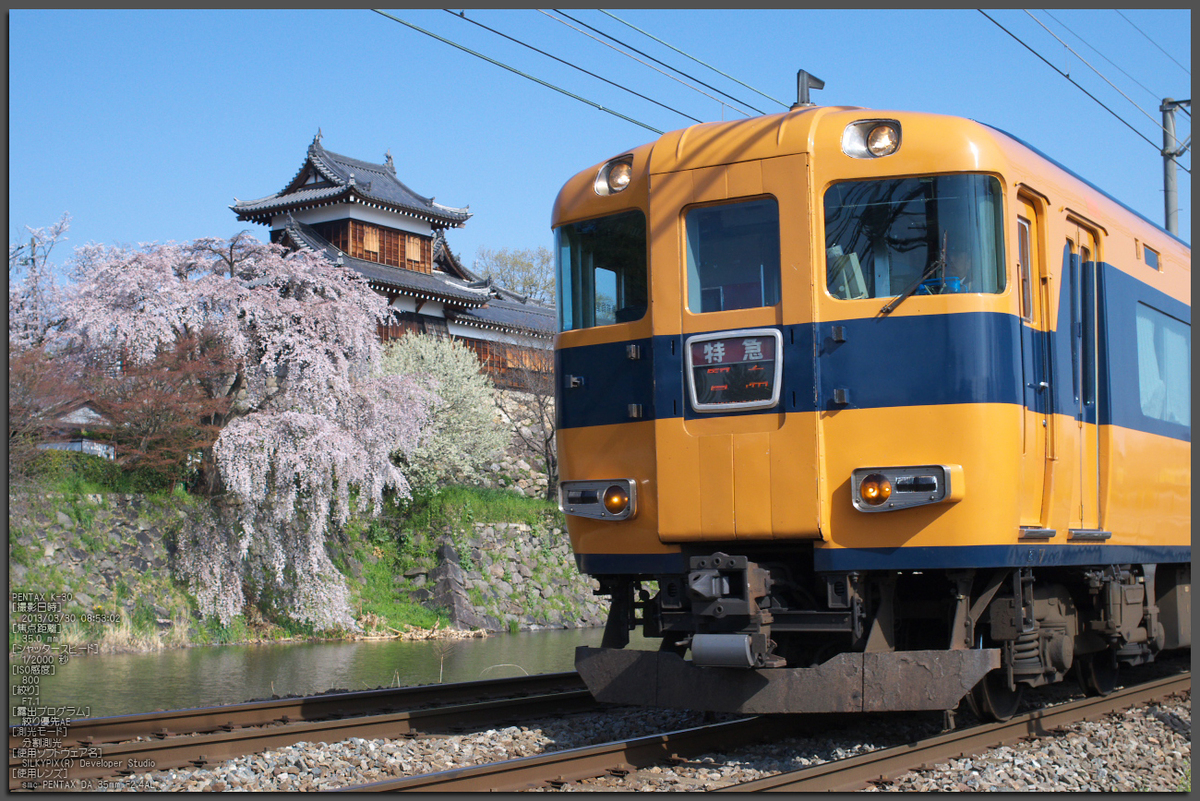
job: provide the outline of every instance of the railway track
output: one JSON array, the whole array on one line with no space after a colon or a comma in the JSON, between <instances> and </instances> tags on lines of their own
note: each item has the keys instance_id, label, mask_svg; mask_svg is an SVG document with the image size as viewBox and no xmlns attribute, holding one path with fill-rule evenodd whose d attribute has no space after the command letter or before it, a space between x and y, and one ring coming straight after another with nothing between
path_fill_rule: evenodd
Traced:
<instances>
[{"instance_id":1,"label":"railway track","mask_svg":"<svg viewBox=\"0 0 1200 801\"><path fill-rule=\"evenodd\" d=\"M127 774L136 771L213 766L226 759L306 741L334 743L353 738L402 738L435 733L456 733L470 726L502 727L521 719L561 716L595 708L573 672L548 676L291 699L198 710L80 721L73 742L100 743L105 763L86 775L76 768L71 777ZM639 769L650 768L651 773L691 765L690 759L704 754L735 751L768 742L827 733L835 727L866 725L861 716L810 715L743 718L582 747L339 788L346 791L455 791L552 789L602 776L608 790L635 785ZM722 789L738 792L855 789L942 761L1025 739L1050 736L1074 721L1090 719L1190 689L1190 672L1122 689L1110 695L1041 708L1002 724L980 725L902 745ZM10 783L18 774L10 769Z\"/></svg>"},{"instance_id":2,"label":"railway track","mask_svg":"<svg viewBox=\"0 0 1200 801\"><path fill-rule=\"evenodd\" d=\"M559 788L570 782L608 775L621 776L655 764L675 762L710 751L730 751L761 741L799 735L805 729L818 729L830 722L829 716L767 717L760 716L656 735L487 764L399 778L341 789L356 792L430 792L517 791L541 787ZM1109 695L1042 708L1001 723L985 724L944 734L911 744L872 752L750 782L720 788L720 792L754 792L855 790L946 759L974 754L1019 740L1051 736L1076 721L1093 720L1162 697L1190 690L1190 672L1121 689Z\"/></svg>"},{"instance_id":3,"label":"railway track","mask_svg":"<svg viewBox=\"0 0 1200 801\"><path fill-rule=\"evenodd\" d=\"M486 681L375 690L253 702L233 705L72 721L62 739L62 751L70 750L72 763L68 779L83 780L184 766L201 767L234 757L307 740L337 741L351 737L410 737L429 731L451 731L484 722L593 709L595 703L574 671ZM9 789L20 789L39 759L48 755L31 753L17 727L9 726Z\"/></svg>"},{"instance_id":4,"label":"railway track","mask_svg":"<svg viewBox=\"0 0 1200 801\"><path fill-rule=\"evenodd\" d=\"M876 782L885 781L912 770L925 768L940 761L971 755L1022 740L1053 736L1072 723L1095 719L1161 698L1190 690L1191 681L1189 673L1124 688L1104 697L1092 697L1019 715L1006 722L985 724L927 739L912 745L886 749L838 761L722 788L717 792L776 792L857 790Z\"/></svg>"}]
</instances>

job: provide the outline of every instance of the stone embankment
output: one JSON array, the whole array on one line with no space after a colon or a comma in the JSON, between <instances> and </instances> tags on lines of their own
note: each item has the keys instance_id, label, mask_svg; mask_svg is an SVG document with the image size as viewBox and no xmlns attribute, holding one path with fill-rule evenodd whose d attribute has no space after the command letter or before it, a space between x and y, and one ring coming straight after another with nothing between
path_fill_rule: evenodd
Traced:
<instances>
[{"instance_id":1,"label":"stone embankment","mask_svg":"<svg viewBox=\"0 0 1200 801\"><path fill-rule=\"evenodd\" d=\"M47 496L10 493L9 582L11 591L69 595L61 611L75 614L100 613L156 630L166 641L187 642L195 632L194 603L179 576L174 541L185 527L215 524L206 504L175 499L156 501L136 495ZM476 524L471 531L425 533L427 558L396 578L396 595L447 613L454 629L496 632L603 625L607 602L593 596L594 582L577 572L566 533L550 518L536 526L518 523ZM353 588L357 577L352 569L347 578Z\"/></svg>"},{"instance_id":2,"label":"stone embankment","mask_svg":"<svg viewBox=\"0 0 1200 801\"><path fill-rule=\"evenodd\" d=\"M446 610L454 628L505 631L551 628L576 628L602 625L607 615L607 601L592 595L599 583L577 571L565 531L546 522L536 527L521 523L475 524L470 532L442 532L433 558L424 565L415 566L396 578L398 589L416 602Z\"/></svg>"},{"instance_id":3,"label":"stone embankment","mask_svg":"<svg viewBox=\"0 0 1200 801\"><path fill-rule=\"evenodd\" d=\"M171 628L176 620L189 618L190 602L171 577L174 533L189 522L192 511L169 503L156 503L138 495L87 495L75 497L55 495L9 494L9 590L71 595L61 611L77 614L101 612L118 616L125 621L154 618L158 628Z\"/></svg>"}]
</instances>

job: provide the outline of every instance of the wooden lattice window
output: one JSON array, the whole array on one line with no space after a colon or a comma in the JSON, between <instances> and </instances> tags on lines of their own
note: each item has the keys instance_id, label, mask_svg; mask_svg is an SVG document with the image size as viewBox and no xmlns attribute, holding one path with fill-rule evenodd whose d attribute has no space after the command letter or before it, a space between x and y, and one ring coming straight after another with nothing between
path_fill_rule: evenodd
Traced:
<instances>
[{"instance_id":1,"label":"wooden lattice window","mask_svg":"<svg viewBox=\"0 0 1200 801\"><path fill-rule=\"evenodd\" d=\"M363 249L367 258L372 258L378 261L380 248L380 233L379 229L372 226L363 226Z\"/></svg>"}]
</instances>

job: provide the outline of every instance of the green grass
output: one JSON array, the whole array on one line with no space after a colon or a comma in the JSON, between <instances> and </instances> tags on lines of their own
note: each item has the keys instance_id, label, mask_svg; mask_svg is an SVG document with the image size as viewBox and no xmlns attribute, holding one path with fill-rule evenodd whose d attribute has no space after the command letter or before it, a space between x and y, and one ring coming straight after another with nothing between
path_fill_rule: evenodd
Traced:
<instances>
[{"instance_id":1,"label":"green grass","mask_svg":"<svg viewBox=\"0 0 1200 801\"><path fill-rule=\"evenodd\" d=\"M202 644L226 644L242 642L251 639L252 634L246 623L244 616L239 615L227 624L223 624L215 617L204 618L197 627L195 642Z\"/></svg>"},{"instance_id":2,"label":"green grass","mask_svg":"<svg viewBox=\"0 0 1200 801\"><path fill-rule=\"evenodd\" d=\"M31 549L16 543L10 543L9 552L10 560L26 567L30 567L34 565L35 557Z\"/></svg>"},{"instance_id":3,"label":"green grass","mask_svg":"<svg viewBox=\"0 0 1200 801\"><path fill-rule=\"evenodd\" d=\"M357 611L361 620L373 616L381 633L390 629L402 631L405 627L432 628L436 622L446 626L447 620L444 615L415 603L397 598L397 589L394 581L396 576L401 574L396 546L392 543L360 546L354 555L362 564L362 583L357 589L359 607ZM379 555L374 562L367 558L367 553L372 550Z\"/></svg>"},{"instance_id":4,"label":"green grass","mask_svg":"<svg viewBox=\"0 0 1200 801\"><path fill-rule=\"evenodd\" d=\"M414 497L403 509L403 529L416 531L438 529L447 526L458 529L468 529L474 522L503 523L522 523L534 525L550 516L561 516L556 504L539 498L531 498L506 490L455 485L446 487L433 494Z\"/></svg>"}]
</instances>

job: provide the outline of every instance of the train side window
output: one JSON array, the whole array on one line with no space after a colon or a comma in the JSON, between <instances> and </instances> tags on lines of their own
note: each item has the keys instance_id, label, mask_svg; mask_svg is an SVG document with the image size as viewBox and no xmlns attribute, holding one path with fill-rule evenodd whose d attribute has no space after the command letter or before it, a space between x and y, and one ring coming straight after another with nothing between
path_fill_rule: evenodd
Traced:
<instances>
[{"instance_id":1,"label":"train side window","mask_svg":"<svg viewBox=\"0 0 1200 801\"><path fill-rule=\"evenodd\" d=\"M777 305L780 295L780 244L778 204L772 197L756 200L693 208L685 215L688 307L694 314Z\"/></svg>"},{"instance_id":2,"label":"train side window","mask_svg":"<svg viewBox=\"0 0 1200 801\"><path fill-rule=\"evenodd\" d=\"M844 300L893 297L920 280L915 294L980 293L1002 293L1007 286L1003 244L1002 198L998 180L992 176L968 174L840 182L828 187L823 198L827 289L833 297Z\"/></svg>"},{"instance_id":3,"label":"train side window","mask_svg":"<svg viewBox=\"0 0 1200 801\"><path fill-rule=\"evenodd\" d=\"M1139 400L1142 413L1147 417L1190 427L1190 325L1139 302L1136 312L1136 332Z\"/></svg>"},{"instance_id":4,"label":"train side window","mask_svg":"<svg viewBox=\"0 0 1200 801\"><path fill-rule=\"evenodd\" d=\"M1023 319L1029 321L1033 320L1033 299L1032 282L1030 221L1022 217L1018 217L1018 262L1019 278L1021 289L1021 314Z\"/></svg>"}]
</instances>

